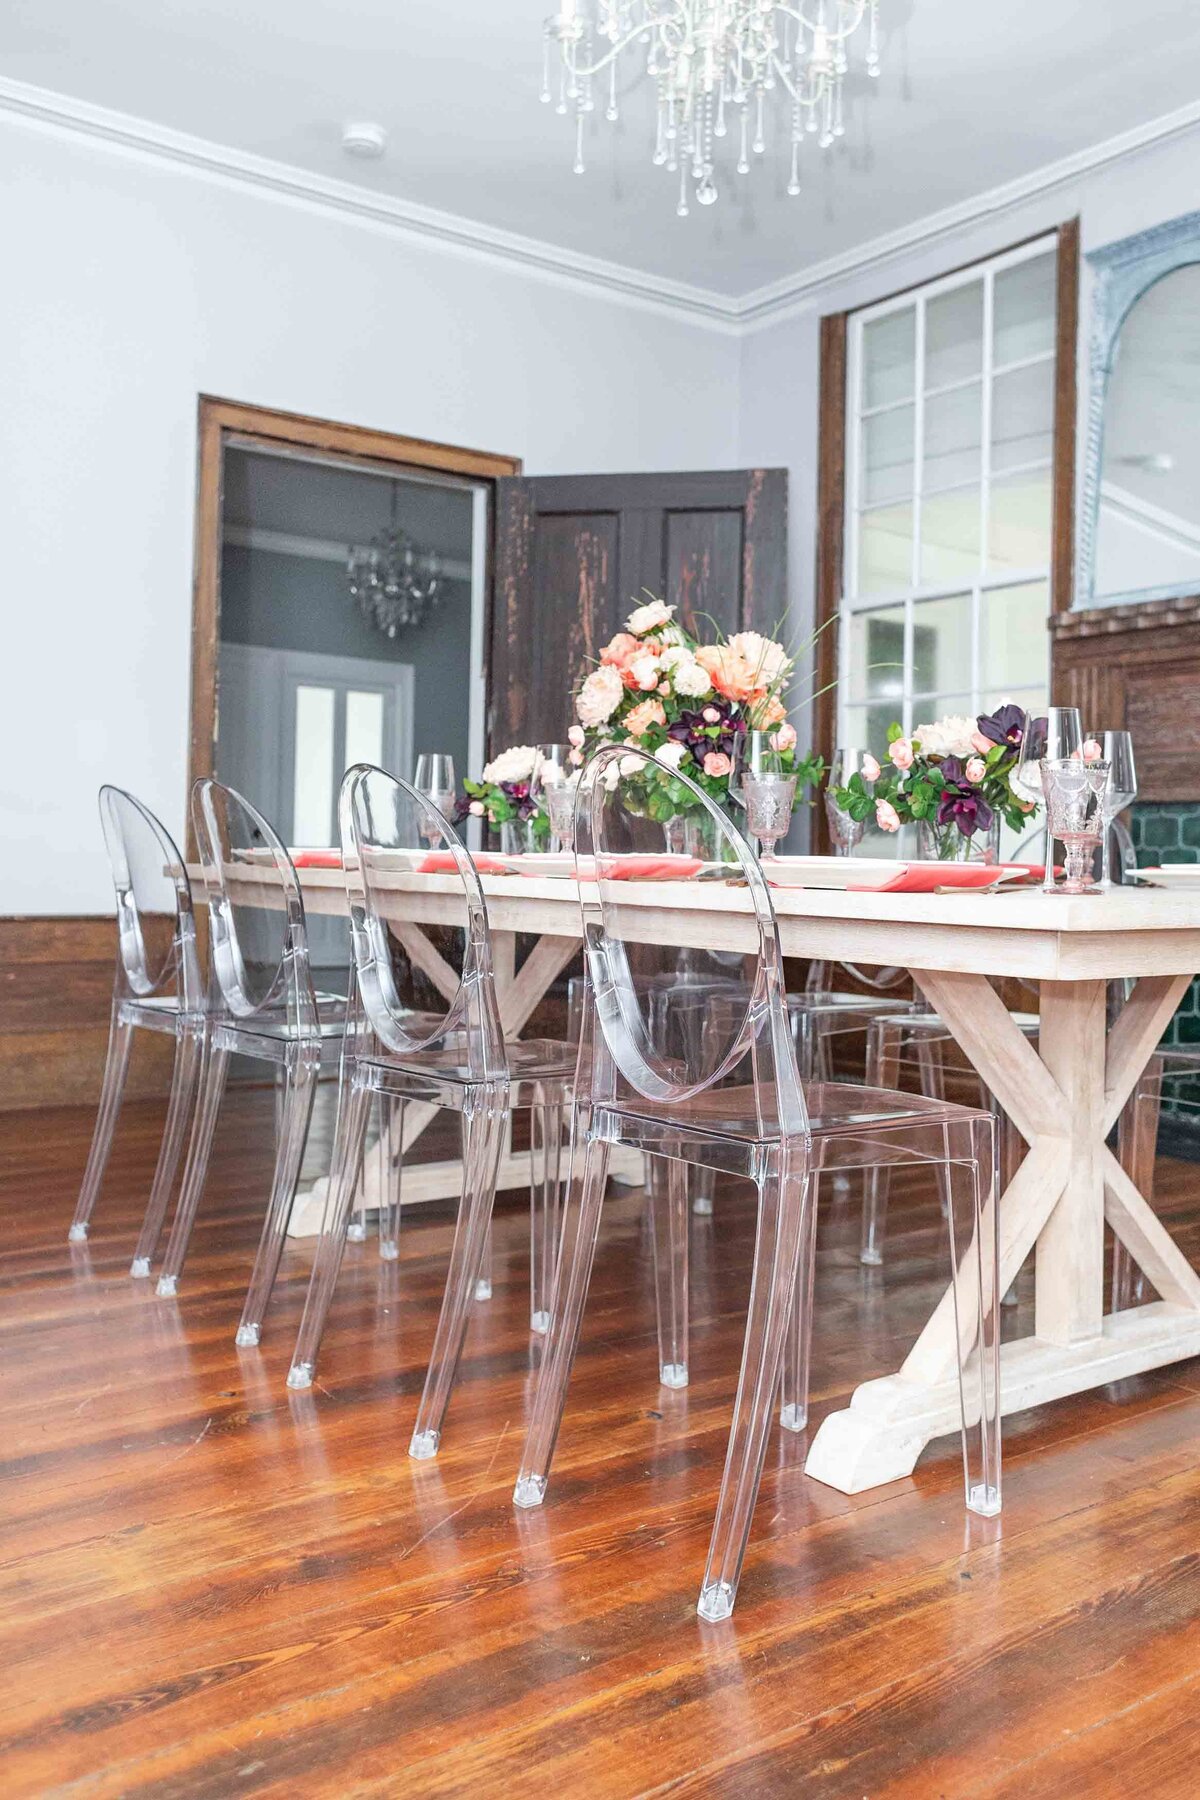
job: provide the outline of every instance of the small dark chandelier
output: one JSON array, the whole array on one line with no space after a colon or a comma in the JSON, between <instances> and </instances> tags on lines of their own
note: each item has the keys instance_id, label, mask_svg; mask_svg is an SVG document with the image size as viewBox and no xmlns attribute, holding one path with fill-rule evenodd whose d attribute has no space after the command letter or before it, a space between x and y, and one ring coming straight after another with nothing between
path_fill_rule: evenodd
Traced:
<instances>
[{"instance_id":1,"label":"small dark chandelier","mask_svg":"<svg viewBox=\"0 0 1200 1800\"><path fill-rule=\"evenodd\" d=\"M444 585L440 562L436 554L422 551L396 521L396 491L392 490L392 522L364 547L350 547L347 570L349 595L372 626L391 639L401 630L421 625L441 601Z\"/></svg>"}]
</instances>

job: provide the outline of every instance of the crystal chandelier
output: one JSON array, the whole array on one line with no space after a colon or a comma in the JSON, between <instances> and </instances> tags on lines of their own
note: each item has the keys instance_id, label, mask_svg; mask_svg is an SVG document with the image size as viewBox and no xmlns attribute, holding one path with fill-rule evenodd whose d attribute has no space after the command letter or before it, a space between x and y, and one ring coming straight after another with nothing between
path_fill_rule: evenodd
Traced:
<instances>
[{"instance_id":1,"label":"crystal chandelier","mask_svg":"<svg viewBox=\"0 0 1200 1800\"><path fill-rule=\"evenodd\" d=\"M399 630L420 625L441 600L444 583L439 560L435 554L422 552L396 521L396 492L392 489L390 526L377 534L366 547L350 547L347 570L349 595L372 625L389 638L395 638Z\"/></svg>"},{"instance_id":2,"label":"crystal chandelier","mask_svg":"<svg viewBox=\"0 0 1200 1800\"><path fill-rule=\"evenodd\" d=\"M813 134L825 149L843 134L843 80L848 68L847 42L867 20L866 72L879 76L877 0L657 0L560 0L560 10L544 26L542 102L556 101L557 113L575 112L575 173L583 173L584 120L596 109L597 88L605 94L604 113L609 122L617 120L617 67L626 49L645 48L645 73L657 95L653 163L679 176L678 216L687 216L689 176L699 205L716 201L717 143L732 133L738 146L737 173L749 173L751 157L765 154L769 116L785 114L790 154L789 196L800 192L799 157L803 136ZM552 93L552 78L557 60L557 94Z\"/></svg>"}]
</instances>

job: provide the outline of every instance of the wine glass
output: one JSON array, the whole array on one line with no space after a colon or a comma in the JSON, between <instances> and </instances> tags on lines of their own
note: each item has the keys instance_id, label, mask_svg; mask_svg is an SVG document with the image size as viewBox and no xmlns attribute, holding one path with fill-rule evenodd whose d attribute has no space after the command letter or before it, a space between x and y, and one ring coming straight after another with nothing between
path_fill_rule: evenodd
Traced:
<instances>
[{"instance_id":1,"label":"wine glass","mask_svg":"<svg viewBox=\"0 0 1200 1800\"><path fill-rule=\"evenodd\" d=\"M1109 828L1117 816L1134 802L1138 789L1132 737L1127 730L1105 731L1089 731L1088 737L1101 746L1102 760L1109 764L1109 780L1104 794L1105 827L1101 850L1101 888L1111 888L1111 845Z\"/></svg>"},{"instance_id":2,"label":"wine glass","mask_svg":"<svg viewBox=\"0 0 1200 1800\"><path fill-rule=\"evenodd\" d=\"M1049 795L1046 789L1045 764L1079 759L1082 755L1083 731L1080 710L1075 707L1050 707L1047 712L1045 741L1040 750L1039 765L1042 775L1042 791L1047 807L1047 827L1043 891L1055 892L1055 877L1053 853L1053 836L1049 824Z\"/></svg>"},{"instance_id":3,"label":"wine glass","mask_svg":"<svg viewBox=\"0 0 1200 1800\"><path fill-rule=\"evenodd\" d=\"M827 822L836 856L851 856L865 834L866 822L856 820L835 802L834 789L846 787L852 774L862 774L866 753L851 747L839 747L834 750L828 774L824 797ZM873 783L865 783L869 788Z\"/></svg>"},{"instance_id":4,"label":"wine glass","mask_svg":"<svg viewBox=\"0 0 1200 1800\"><path fill-rule=\"evenodd\" d=\"M1089 763L1080 758L1044 759L1041 766L1050 840L1057 838L1064 844L1066 866L1063 882L1049 890L1057 894L1076 895L1093 894L1100 891L1090 877L1090 862L1106 831L1106 797L1111 769L1103 759Z\"/></svg>"},{"instance_id":5,"label":"wine glass","mask_svg":"<svg viewBox=\"0 0 1200 1800\"><path fill-rule=\"evenodd\" d=\"M531 785L531 798L548 813L550 828L550 851L559 852L572 845L574 806L577 782L573 778L577 772L571 762L571 746L565 743L539 744Z\"/></svg>"},{"instance_id":6,"label":"wine glass","mask_svg":"<svg viewBox=\"0 0 1200 1800\"><path fill-rule=\"evenodd\" d=\"M423 753L418 756L413 784L414 788L448 821L454 809L456 794L456 781L453 757L445 753ZM423 816L420 829L422 835L433 849L437 847L441 835L435 822Z\"/></svg>"}]
</instances>

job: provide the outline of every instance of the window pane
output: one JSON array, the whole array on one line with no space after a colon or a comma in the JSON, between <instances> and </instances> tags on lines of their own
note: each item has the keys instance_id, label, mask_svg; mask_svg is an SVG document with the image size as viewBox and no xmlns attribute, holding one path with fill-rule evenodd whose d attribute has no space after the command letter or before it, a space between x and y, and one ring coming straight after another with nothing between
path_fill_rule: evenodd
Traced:
<instances>
[{"instance_id":1,"label":"window pane","mask_svg":"<svg viewBox=\"0 0 1200 1800\"><path fill-rule=\"evenodd\" d=\"M295 697L295 752L293 806L293 842L300 846L322 847L332 844L334 761L334 714L335 694L333 688L299 685Z\"/></svg>"},{"instance_id":2,"label":"window pane","mask_svg":"<svg viewBox=\"0 0 1200 1800\"><path fill-rule=\"evenodd\" d=\"M865 325L862 335L863 373L862 407L871 408L911 399L914 393L915 325L915 308L909 307L901 311L887 315Z\"/></svg>"},{"instance_id":3,"label":"window pane","mask_svg":"<svg viewBox=\"0 0 1200 1800\"><path fill-rule=\"evenodd\" d=\"M1049 462L1052 455L1054 364L1046 360L997 376L993 385L992 422L992 470L996 472L1037 461Z\"/></svg>"},{"instance_id":4,"label":"window pane","mask_svg":"<svg viewBox=\"0 0 1200 1800\"><path fill-rule=\"evenodd\" d=\"M925 493L980 480L981 465L982 386L979 381L931 398L925 403L923 485Z\"/></svg>"},{"instance_id":5,"label":"window pane","mask_svg":"<svg viewBox=\"0 0 1200 1800\"><path fill-rule=\"evenodd\" d=\"M1051 509L1051 478L1049 468L993 481L990 492L989 546L988 556L989 570L994 573L1009 569L1030 569L1048 565L1050 558Z\"/></svg>"},{"instance_id":6,"label":"window pane","mask_svg":"<svg viewBox=\"0 0 1200 1800\"><path fill-rule=\"evenodd\" d=\"M859 518L858 593L865 595L909 588L911 576L913 510L911 503L864 511Z\"/></svg>"},{"instance_id":7,"label":"window pane","mask_svg":"<svg viewBox=\"0 0 1200 1800\"><path fill-rule=\"evenodd\" d=\"M897 708L903 695L904 623L904 606L897 606L851 615L848 634L849 649L848 696L854 700L886 698Z\"/></svg>"},{"instance_id":8,"label":"window pane","mask_svg":"<svg viewBox=\"0 0 1200 1800\"><path fill-rule=\"evenodd\" d=\"M961 595L914 604L913 667L911 690L914 696L969 690L972 685L972 650L971 595Z\"/></svg>"},{"instance_id":9,"label":"window pane","mask_svg":"<svg viewBox=\"0 0 1200 1800\"><path fill-rule=\"evenodd\" d=\"M1049 675L1049 585L1044 581L985 592L981 597L980 646L981 677L986 695L996 695L994 703L1018 689L1047 687Z\"/></svg>"},{"instance_id":10,"label":"window pane","mask_svg":"<svg viewBox=\"0 0 1200 1800\"><path fill-rule=\"evenodd\" d=\"M910 404L866 418L863 424L862 445L863 485L862 502L869 506L908 498L913 492L913 449L914 409Z\"/></svg>"},{"instance_id":11,"label":"window pane","mask_svg":"<svg viewBox=\"0 0 1200 1800\"><path fill-rule=\"evenodd\" d=\"M974 282L931 299L926 306L924 386L926 390L979 375L982 365L983 282Z\"/></svg>"},{"instance_id":12,"label":"window pane","mask_svg":"<svg viewBox=\"0 0 1200 1800\"><path fill-rule=\"evenodd\" d=\"M1055 348L1056 253L1050 250L1043 255L1000 272L995 276L993 294L993 360L996 367L1031 356L1051 353Z\"/></svg>"},{"instance_id":13,"label":"window pane","mask_svg":"<svg viewBox=\"0 0 1200 1800\"><path fill-rule=\"evenodd\" d=\"M973 579L978 573L980 550L980 490L976 485L968 488L933 496L922 501L920 579L923 584Z\"/></svg>"},{"instance_id":14,"label":"window pane","mask_svg":"<svg viewBox=\"0 0 1200 1800\"><path fill-rule=\"evenodd\" d=\"M361 761L381 766L384 761L383 726L384 712L384 696L381 692L350 690L346 695L345 762L347 768Z\"/></svg>"},{"instance_id":15,"label":"window pane","mask_svg":"<svg viewBox=\"0 0 1200 1800\"><path fill-rule=\"evenodd\" d=\"M901 703L897 700L866 705L854 705L844 708L841 717L839 747L871 751L881 762L886 754L888 730L893 723L903 723Z\"/></svg>"},{"instance_id":16,"label":"window pane","mask_svg":"<svg viewBox=\"0 0 1200 1800\"><path fill-rule=\"evenodd\" d=\"M913 703L912 736L920 738L920 726L935 722L947 716L975 718L976 714L970 693L944 693L928 696Z\"/></svg>"}]
</instances>

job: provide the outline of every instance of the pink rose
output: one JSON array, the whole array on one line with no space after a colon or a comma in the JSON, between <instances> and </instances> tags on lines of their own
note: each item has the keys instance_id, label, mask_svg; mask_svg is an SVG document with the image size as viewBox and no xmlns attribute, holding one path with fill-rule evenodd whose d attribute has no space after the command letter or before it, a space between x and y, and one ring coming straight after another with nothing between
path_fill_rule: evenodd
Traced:
<instances>
[{"instance_id":1,"label":"pink rose","mask_svg":"<svg viewBox=\"0 0 1200 1800\"><path fill-rule=\"evenodd\" d=\"M881 767L878 761L869 753L864 755L862 767L862 773L864 780L872 783L879 779L881 772Z\"/></svg>"},{"instance_id":2,"label":"pink rose","mask_svg":"<svg viewBox=\"0 0 1200 1800\"><path fill-rule=\"evenodd\" d=\"M976 731L971 734L970 741L973 748L982 756L986 756L990 750L994 747L991 741L980 732Z\"/></svg>"},{"instance_id":3,"label":"pink rose","mask_svg":"<svg viewBox=\"0 0 1200 1800\"><path fill-rule=\"evenodd\" d=\"M577 748L582 747L585 741L585 733L582 726L574 724L568 728L567 735L569 743Z\"/></svg>"},{"instance_id":4,"label":"pink rose","mask_svg":"<svg viewBox=\"0 0 1200 1800\"><path fill-rule=\"evenodd\" d=\"M719 722L721 716L719 712L715 707L709 706L704 709L702 715L704 721L709 724L715 724Z\"/></svg>"},{"instance_id":5,"label":"pink rose","mask_svg":"<svg viewBox=\"0 0 1200 1800\"><path fill-rule=\"evenodd\" d=\"M570 750L568 760L574 766L579 766L584 762L584 757L582 749L575 747Z\"/></svg>"},{"instance_id":6,"label":"pink rose","mask_svg":"<svg viewBox=\"0 0 1200 1800\"><path fill-rule=\"evenodd\" d=\"M724 753L716 752L710 752L705 755L702 766L705 774L712 778L721 778L728 775L732 766L730 757Z\"/></svg>"},{"instance_id":7,"label":"pink rose","mask_svg":"<svg viewBox=\"0 0 1200 1800\"><path fill-rule=\"evenodd\" d=\"M966 779L973 784L978 784L983 780L986 774L986 764L981 756L976 756L969 759L965 766Z\"/></svg>"},{"instance_id":8,"label":"pink rose","mask_svg":"<svg viewBox=\"0 0 1200 1800\"><path fill-rule=\"evenodd\" d=\"M481 817L484 812L484 807L482 802L478 800L472 800L469 806L469 812L472 816Z\"/></svg>"},{"instance_id":9,"label":"pink rose","mask_svg":"<svg viewBox=\"0 0 1200 1800\"><path fill-rule=\"evenodd\" d=\"M1082 745L1082 757L1085 764L1091 764L1101 760L1103 753L1101 744L1093 739L1088 739Z\"/></svg>"},{"instance_id":10,"label":"pink rose","mask_svg":"<svg viewBox=\"0 0 1200 1800\"><path fill-rule=\"evenodd\" d=\"M772 747L781 753L786 753L795 749L797 741L797 735L794 727L790 722L784 721L770 739Z\"/></svg>"},{"instance_id":11,"label":"pink rose","mask_svg":"<svg viewBox=\"0 0 1200 1800\"><path fill-rule=\"evenodd\" d=\"M893 833L899 830L901 821L893 805L885 800L878 800L876 804L875 811L877 827L885 832Z\"/></svg>"},{"instance_id":12,"label":"pink rose","mask_svg":"<svg viewBox=\"0 0 1200 1800\"><path fill-rule=\"evenodd\" d=\"M901 771L906 771L912 766L914 759L914 753L911 740L901 737L890 745L888 751L889 758L895 767Z\"/></svg>"}]
</instances>

